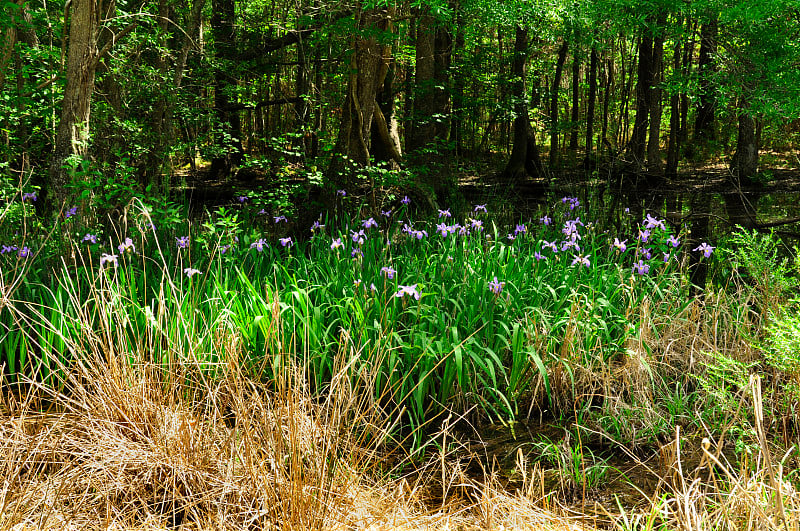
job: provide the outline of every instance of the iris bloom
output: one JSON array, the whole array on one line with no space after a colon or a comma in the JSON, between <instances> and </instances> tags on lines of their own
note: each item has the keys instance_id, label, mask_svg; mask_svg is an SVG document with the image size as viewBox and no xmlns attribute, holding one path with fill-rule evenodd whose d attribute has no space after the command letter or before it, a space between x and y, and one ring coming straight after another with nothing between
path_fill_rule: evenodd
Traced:
<instances>
[{"instance_id":1,"label":"iris bloom","mask_svg":"<svg viewBox=\"0 0 800 531\"><path fill-rule=\"evenodd\" d=\"M287 218L285 216L281 215L277 216L274 216L274 221L276 224L280 222L284 222L284 223L288 222Z\"/></svg>"},{"instance_id":2,"label":"iris bloom","mask_svg":"<svg viewBox=\"0 0 800 531\"><path fill-rule=\"evenodd\" d=\"M419 300L420 298L420 294L417 289L417 284L405 286L401 285L398 290L395 294L395 297L402 298L407 295L414 298L414 299Z\"/></svg>"},{"instance_id":3,"label":"iris bloom","mask_svg":"<svg viewBox=\"0 0 800 531\"><path fill-rule=\"evenodd\" d=\"M383 274L390 280L394 278L396 271L391 267L382 267L380 271Z\"/></svg>"},{"instance_id":4,"label":"iris bloom","mask_svg":"<svg viewBox=\"0 0 800 531\"><path fill-rule=\"evenodd\" d=\"M642 243L646 243L648 242L651 235L651 233L649 229L641 230L640 228L639 235L639 239Z\"/></svg>"},{"instance_id":5,"label":"iris bloom","mask_svg":"<svg viewBox=\"0 0 800 531\"><path fill-rule=\"evenodd\" d=\"M475 213L480 212L487 213L487 211L486 204L483 204L479 205L475 205L474 210Z\"/></svg>"},{"instance_id":6,"label":"iris bloom","mask_svg":"<svg viewBox=\"0 0 800 531\"><path fill-rule=\"evenodd\" d=\"M539 219L539 220L543 225L548 226L552 223L552 218L546 215L540 218Z\"/></svg>"},{"instance_id":7,"label":"iris bloom","mask_svg":"<svg viewBox=\"0 0 800 531\"><path fill-rule=\"evenodd\" d=\"M325 226L320 223L320 221L315 221L311 227L311 232L313 233L320 230L324 228Z\"/></svg>"},{"instance_id":8,"label":"iris bloom","mask_svg":"<svg viewBox=\"0 0 800 531\"><path fill-rule=\"evenodd\" d=\"M449 218L452 216L450 210L451 209L440 210L442 209L438 210L439 216L437 217L442 217Z\"/></svg>"},{"instance_id":9,"label":"iris bloom","mask_svg":"<svg viewBox=\"0 0 800 531\"><path fill-rule=\"evenodd\" d=\"M183 270L183 271L185 275L189 278L190 278L195 275L201 273L201 271L200 270L189 267L188 267Z\"/></svg>"},{"instance_id":10,"label":"iris bloom","mask_svg":"<svg viewBox=\"0 0 800 531\"><path fill-rule=\"evenodd\" d=\"M483 221L481 220L471 219L471 223L470 224L473 229L477 229L479 231L483 230Z\"/></svg>"},{"instance_id":11,"label":"iris bloom","mask_svg":"<svg viewBox=\"0 0 800 531\"><path fill-rule=\"evenodd\" d=\"M388 218L389 217L391 217L392 213L392 211L390 210L386 211L381 211L381 215Z\"/></svg>"},{"instance_id":12,"label":"iris bloom","mask_svg":"<svg viewBox=\"0 0 800 531\"><path fill-rule=\"evenodd\" d=\"M279 241L283 247L291 246L293 244L292 239L291 237L287 237L283 238L279 238Z\"/></svg>"},{"instance_id":13,"label":"iris bloom","mask_svg":"<svg viewBox=\"0 0 800 531\"><path fill-rule=\"evenodd\" d=\"M505 285L505 282L499 282L496 276L489 282L488 286L491 292L496 295L500 295Z\"/></svg>"},{"instance_id":14,"label":"iris bloom","mask_svg":"<svg viewBox=\"0 0 800 531\"><path fill-rule=\"evenodd\" d=\"M23 193L22 196L22 201L25 202L29 201L31 202L35 202L38 198L36 192L32 192L28 193Z\"/></svg>"},{"instance_id":15,"label":"iris bloom","mask_svg":"<svg viewBox=\"0 0 800 531\"><path fill-rule=\"evenodd\" d=\"M135 253L135 246L131 238L126 237L123 243L120 244L117 248L120 253Z\"/></svg>"},{"instance_id":16,"label":"iris bloom","mask_svg":"<svg viewBox=\"0 0 800 531\"><path fill-rule=\"evenodd\" d=\"M65 219L69 219L77 214L77 206L72 207L66 211L64 215Z\"/></svg>"},{"instance_id":17,"label":"iris bloom","mask_svg":"<svg viewBox=\"0 0 800 531\"><path fill-rule=\"evenodd\" d=\"M256 249L259 253L263 252L264 248L269 246L264 238L260 239L255 242L251 243L250 248L252 249Z\"/></svg>"},{"instance_id":18,"label":"iris bloom","mask_svg":"<svg viewBox=\"0 0 800 531\"><path fill-rule=\"evenodd\" d=\"M335 238L332 242L330 246L331 250L336 250L344 246L341 238Z\"/></svg>"},{"instance_id":19,"label":"iris bloom","mask_svg":"<svg viewBox=\"0 0 800 531\"><path fill-rule=\"evenodd\" d=\"M586 267L590 267L590 261L588 257L589 256L585 256L578 254L573 260L571 264L571 265L575 266L576 265L582 265Z\"/></svg>"},{"instance_id":20,"label":"iris bloom","mask_svg":"<svg viewBox=\"0 0 800 531\"><path fill-rule=\"evenodd\" d=\"M336 191L337 195L341 197L345 197L347 194L347 193L344 189L340 189Z\"/></svg>"},{"instance_id":21,"label":"iris bloom","mask_svg":"<svg viewBox=\"0 0 800 531\"><path fill-rule=\"evenodd\" d=\"M665 230L664 220L659 220L648 213L644 221L646 229L651 229L658 228L662 230Z\"/></svg>"},{"instance_id":22,"label":"iris bloom","mask_svg":"<svg viewBox=\"0 0 800 531\"><path fill-rule=\"evenodd\" d=\"M91 244L95 244L99 241L97 236L93 234L88 233L83 236L82 241L83 242Z\"/></svg>"},{"instance_id":23,"label":"iris bloom","mask_svg":"<svg viewBox=\"0 0 800 531\"><path fill-rule=\"evenodd\" d=\"M633 272L642 275L649 274L650 266L642 260L640 260L634 264L633 268Z\"/></svg>"},{"instance_id":24,"label":"iris bloom","mask_svg":"<svg viewBox=\"0 0 800 531\"><path fill-rule=\"evenodd\" d=\"M537 250L534 254L534 257L537 261L542 260L547 258L538 251Z\"/></svg>"},{"instance_id":25,"label":"iris bloom","mask_svg":"<svg viewBox=\"0 0 800 531\"><path fill-rule=\"evenodd\" d=\"M618 238L614 238L614 243L611 245L616 248L617 248L620 253L624 252L627 248L627 239L622 241L621 242Z\"/></svg>"},{"instance_id":26,"label":"iris bloom","mask_svg":"<svg viewBox=\"0 0 800 531\"><path fill-rule=\"evenodd\" d=\"M238 196L237 198L238 202L243 204L249 200L249 197L245 196Z\"/></svg>"},{"instance_id":27,"label":"iris bloom","mask_svg":"<svg viewBox=\"0 0 800 531\"><path fill-rule=\"evenodd\" d=\"M362 221L364 229L369 229L373 227L378 227L378 226L377 222L372 218L368 218L370 219L364 220Z\"/></svg>"},{"instance_id":28,"label":"iris bloom","mask_svg":"<svg viewBox=\"0 0 800 531\"><path fill-rule=\"evenodd\" d=\"M26 258L30 256L31 252L30 248L26 246L23 246L20 250L19 248L18 256L21 258Z\"/></svg>"},{"instance_id":29,"label":"iris bloom","mask_svg":"<svg viewBox=\"0 0 800 531\"><path fill-rule=\"evenodd\" d=\"M408 196L404 196L402 200L401 199L401 203L405 205L409 205L410 203L410 198L409 200Z\"/></svg>"},{"instance_id":30,"label":"iris bloom","mask_svg":"<svg viewBox=\"0 0 800 531\"><path fill-rule=\"evenodd\" d=\"M712 246L711 247L708 243L704 242L697 247L692 250L696 251L700 251L703 252L704 257L709 258L713 252L713 250L716 248Z\"/></svg>"},{"instance_id":31,"label":"iris bloom","mask_svg":"<svg viewBox=\"0 0 800 531\"><path fill-rule=\"evenodd\" d=\"M116 267L118 264L118 259L117 255L111 255L106 253L102 253L100 260L100 265L101 267L107 264L111 264Z\"/></svg>"},{"instance_id":32,"label":"iris bloom","mask_svg":"<svg viewBox=\"0 0 800 531\"><path fill-rule=\"evenodd\" d=\"M188 248L190 243L190 237L187 235L188 236L176 237L176 244L177 248L181 249Z\"/></svg>"},{"instance_id":33,"label":"iris bloom","mask_svg":"<svg viewBox=\"0 0 800 531\"><path fill-rule=\"evenodd\" d=\"M558 251L555 241L551 242L543 241L542 246L543 244L543 248L549 248L553 251L551 252L557 253Z\"/></svg>"}]
</instances>

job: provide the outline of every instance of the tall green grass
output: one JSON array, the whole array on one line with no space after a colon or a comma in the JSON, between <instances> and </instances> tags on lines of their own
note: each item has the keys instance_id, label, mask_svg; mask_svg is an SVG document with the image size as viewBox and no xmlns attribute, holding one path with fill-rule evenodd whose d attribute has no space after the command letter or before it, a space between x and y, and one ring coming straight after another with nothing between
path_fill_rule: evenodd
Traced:
<instances>
[{"instance_id":1,"label":"tall green grass","mask_svg":"<svg viewBox=\"0 0 800 531\"><path fill-rule=\"evenodd\" d=\"M264 380L278 382L289 358L301 362L317 393L323 393L336 372L334 361L345 339L361 354L347 368L354 374L376 370L374 397L376 406L403 412L408 433L420 434L446 412L465 413L477 407L493 419L508 420L535 407L568 410L592 399L576 390L576 368L599 370L625 355L629 342L640 334L641 306L686 296L679 254L667 241L676 231L658 222L647 243L636 242L647 221L624 217L619 230L612 233L593 220L605 218L566 198L541 215L551 219L526 220L515 227L499 227L488 212L473 211L456 220L446 214L414 220L408 206L400 204L390 216L357 216L332 215L310 234L251 209L222 209L198 226L186 220L174 226L161 226L142 209L131 208L127 217L96 244L82 240L92 227L86 219L61 221L61 240L54 244L43 237L28 237L27 244L37 252L22 259L16 250L2 254L4 295L0 316L1 354L6 378L13 381L19 373L57 384L59 368L80 362L91 343L115 344L121 357L151 359L169 370L179 356L192 356L212 374L221 362L219 339L239 342L247 365ZM127 237L136 249L116 250ZM613 245L615 238L629 241L625 251ZM103 254L116 254L116 262L101 263ZM640 260L650 268L646 274L633 267ZM564 250L564 241L581 247ZM282 239L295 228L292 242Z\"/></svg>"}]
</instances>

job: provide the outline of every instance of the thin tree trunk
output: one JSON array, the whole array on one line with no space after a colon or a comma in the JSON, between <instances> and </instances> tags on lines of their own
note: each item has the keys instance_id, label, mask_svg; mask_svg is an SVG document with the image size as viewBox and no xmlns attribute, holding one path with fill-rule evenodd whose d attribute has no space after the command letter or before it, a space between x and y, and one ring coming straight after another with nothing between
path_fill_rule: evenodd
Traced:
<instances>
[{"instance_id":1,"label":"thin tree trunk","mask_svg":"<svg viewBox=\"0 0 800 531\"><path fill-rule=\"evenodd\" d=\"M241 120L238 111L231 111L231 93L238 82L232 73L235 59L236 48L234 26L235 28L235 0L212 0L212 15L211 24L214 35L217 57L221 67L216 69L214 80L214 109L222 134L216 136L217 147L223 153L212 158L210 170L212 177L217 177L229 174L241 161L243 156L243 148L241 140Z\"/></svg>"},{"instance_id":2,"label":"thin tree trunk","mask_svg":"<svg viewBox=\"0 0 800 531\"><path fill-rule=\"evenodd\" d=\"M650 90L650 128L647 151L647 160L648 170L659 174L663 168L660 147L660 133L663 108L661 83L663 82L663 68L664 40L661 31L666 23L666 14L659 15L657 22L658 33L653 40L653 47L650 79L652 84Z\"/></svg>"},{"instance_id":3,"label":"thin tree trunk","mask_svg":"<svg viewBox=\"0 0 800 531\"><path fill-rule=\"evenodd\" d=\"M653 37L648 29L643 29L638 48L638 62L636 92L636 112L633 130L628 148L628 154L637 169L642 169L645 160L647 135L649 124L650 107L651 99L653 63Z\"/></svg>"},{"instance_id":4,"label":"thin tree trunk","mask_svg":"<svg viewBox=\"0 0 800 531\"><path fill-rule=\"evenodd\" d=\"M716 16L701 26L700 41L701 41L698 59L698 72L700 83L700 96L695 119L695 128L694 135L697 140L712 140L716 139L715 124L715 116L716 98L712 79L716 70L715 58L717 51L718 21Z\"/></svg>"},{"instance_id":5,"label":"thin tree trunk","mask_svg":"<svg viewBox=\"0 0 800 531\"><path fill-rule=\"evenodd\" d=\"M670 126L666 166L665 173L668 178L676 178L679 161L680 145L680 94L674 89L670 96ZM676 42L673 52L673 73L679 72L681 65L681 58L680 54L681 46L679 42Z\"/></svg>"},{"instance_id":6,"label":"thin tree trunk","mask_svg":"<svg viewBox=\"0 0 800 531\"><path fill-rule=\"evenodd\" d=\"M578 123L580 119L580 70L581 64L578 47L573 49L572 78L572 105L570 127L569 149L575 152L578 148Z\"/></svg>"},{"instance_id":7,"label":"thin tree trunk","mask_svg":"<svg viewBox=\"0 0 800 531\"><path fill-rule=\"evenodd\" d=\"M96 0L72 0L70 12L69 36L66 69L66 82L61 108L60 120L55 140L53 157L50 165L48 185L45 192L46 198L53 208L61 208L67 198L70 174L68 169L64 168L65 163L70 156L86 157L88 152L90 111L92 94L94 90L98 53L97 45L98 7Z\"/></svg>"},{"instance_id":8,"label":"thin tree trunk","mask_svg":"<svg viewBox=\"0 0 800 531\"><path fill-rule=\"evenodd\" d=\"M754 118L749 114L749 110L746 106L740 111L738 123L737 148L732 160L730 169L733 175L737 178L739 182L752 182L752 178L756 175L759 155L758 153L759 149L756 138L756 126Z\"/></svg>"},{"instance_id":9,"label":"thin tree trunk","mask_svg":"<svg viewBox=\"0 0 800 531\"><path fill-rule=\"evenodd\" d=\"M593 45L591 49L590 58L589 83L588 92L588 98L586 114L586 123L585 146L586 153L585 162L587 165L590 161L593 153L594 143L594 119L597 90L597 79L598 55L596 45Z\"/></svg>"},{"instance_id":10,"label":"thin tree trunk","mask_svg":"<svg viewBox=\"0 0 800 531\"><path fill-rule=\"evenodd\" d=\"M559 88L561 84L563 69L568 49L568 44L566 39L559 48L555 73L553 81L551 93L550 112L551 125L550 129L550 146L549 163L552 168L556 167L559 162L559 154L558 143L559 133L558 104Z\"/></svg>"}]
</instances>

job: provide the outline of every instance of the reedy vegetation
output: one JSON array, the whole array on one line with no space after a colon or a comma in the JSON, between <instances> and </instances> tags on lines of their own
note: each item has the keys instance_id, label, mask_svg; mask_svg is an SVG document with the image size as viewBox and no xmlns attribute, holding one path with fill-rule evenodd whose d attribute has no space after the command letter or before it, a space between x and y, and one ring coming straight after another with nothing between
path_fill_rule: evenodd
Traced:
<instances>
[{"instance_id":1,"label":"reedy vegetation","mask_svg":"<svg viewBox=\"0 0 800 531\"><path fill-rule=\"evenodd\" d=\"M796 363L797 319L790 306L781 314L768 314L784 304L794 265L780 259L774 239L740 231L731 248L735 275L755 278L741 287L709 285L703 301L688 297L684 254L672 244L682 236L650 215L643 221L624 214L613 233L591 220L600 217L576 199L564 198L539 217L504 230L480 207L455 222L443 209L437 219L412 220L411 205L397 200L390 215L348 217L337 210L318 224L309 240L286 240L287 223L248 204L220 211L202 224L157 222L141 204L131 204L122 222L92 243L83 236L99 232L78 214L60 222L57 240L40 229L14 236L11 221L25 221L29 203L9 205L3 219L5 243L19 248L2 254L2 352L7 396L4 527L40 514L49 488L71 488L71 505L52 518L102 518L129 526L148 517L186 519L202 527L276 521L297 528L355 524L359 494L377 477L386 488L398 474L386 476L386 452L400 452L414 463L446 449L445 417L506 420L547 410L558 418L575 420L577 440L643 451L675 436L676 427L710 437L704 453L720 461L717 468L677 471L653 505L651 521L692 529L721 510L736 521L778 522L768 508L780 488L787 506L798 502L782 468L772 461L763 430L795 440ZM36 416L33 400L54 402L61 415L26 433L23 427ZM748 454L750 466L737 473L721 453L726 437L735 439L740 458ZM757 396L751 374L761 372L772 382L794 383ZM480 508L492 485L471 486L471 507ZM645 529L647 518L624 512L620 525ZM443 464L452 485L470 482ZM578 486L588 478L577 461L572 472ZM534 504L535 477L523 489ZM49 433L70 433L60 447ZM130 474L124 479L108 475L117 466ZM54 483L33 481L32 469ZM760 501L732 507L743 499Z\"/></svg>"}]
</instances>

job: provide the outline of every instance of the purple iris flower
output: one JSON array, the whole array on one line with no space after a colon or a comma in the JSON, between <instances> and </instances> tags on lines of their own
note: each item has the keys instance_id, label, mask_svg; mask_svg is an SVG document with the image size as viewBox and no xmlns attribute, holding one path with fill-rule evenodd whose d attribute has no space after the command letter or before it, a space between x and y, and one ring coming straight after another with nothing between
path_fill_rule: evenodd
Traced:
<instances>
[{"instance_id":1,"label":"purple iris flower","mask_svg":"<svg viewBox=\"0 0 800 531\"><path fill-rule=\"evenodd\" d=\"M421 299L420 298L420 294L417 288L417 284L412 284L414 285L402 286L404 285L398 286L398 290L394 296L400 298L402 298L407 295L417 300Z\"/></svg>"},{"instance_id":2,"label":"purple iris flower","mask_svg":"<svg viewBox=\"0 0 800 531\"><path fill-rule=\"evenodd\" d=\"M336 250L344 246L341 238L335 238L332 242L330 246L331 250Z\"/></svg>"},{"instance_id":3,"label":"purple iris flower","mask_svg":"<svg viewBox=\"0 0 800 531\"><path fill-rule=\"evenodd\" d=\"M231 246L230 244L226 244L219 247L219 253L222 255L226 254L231 248Z\"/></svg>"},{"instance_id":4,"label":"purple iris flower","mask_svg":"<svg viewBox=\"0 0 800 531\"><path fill-rule=\"evenodd\" d=\"M98 236L88 233L83 236L82 241L83 242L92 244L96 244L98 241Z\"/></svg>"},{"instance_id":5,"label":"purple iris flower","mask_svg":"<svg viewBox=\"0 0 800 531\"><path fill-rule=\"evenodd\" d=\"M187 235L188 236L176 237L176 245L178 249L184 249L189 247L190 243L190 237Z\"/></svg>"},{"instance_id":6,"label":"purple iris flower","mask_svg":"<svg viewBox=\"0 0 800 531\"><path fill-rule=\"evenodd\" d=\"M651 248L642 248L638 250L639 254L643 256L646 260L650 260L652 257L652 252Z\"/></svg>"},{"instance_id":7,"label":"purple iris flower","mask_svg":"<svg viewBox=\"0 0 800 531\"><path fill-rule=\"evenodd\" d=\"M279 238L279 242L281 243L282 247L287 247L287 246L291 247L293 245L292 238L290 237L286 237L284 238Z\"/></svg>"},{"instance_id":8,"label":"purple iris flower","mask_svg":"<svg viewBox=\"0 0 800 531\"><path fill-rule=\"evenodd\" d=\"M383 274L389 279L393 279L396 273L396 270L391 267L382 267L380 271Z\"/></svg>"},{"instance_id":9,"label":"purple iris flower","mask_svg":"<svg viewBox=\"0 0 800 531\"><path fill-rule=\"evenodd\" d=\"M499 282L496 276L488 284L489 290L495 295L500 295L505 285L505 282Z\"/></svg>"},{"instance_id":10,"label":"purple iris flower","mask_svg":"<svg viewBox=\"0 0 800 531\"><path fill-rule=\"evenodd\" d=\"M22 196L22 201L25 202L35 202L38 198L37 193L35 192L30 192L28 193L23 193Z\"/></svg>"},{"instance_id":11,"label":"purple iris flower","mask_svg":"<svg viewBox=\"0 0 800 531\"><path fill-rule=\"evenodd\" d=\"M547 258L538 251L537 250L534 254L534 257L537 261L542 260Z\"/></svg>"},{"instance_id":12,"label":"purple iris flower","mask_svg":"<svg viewBox=\"0 0 800 531\"><path fill-rule=\"evenodd\" d=\"M6 245L2 245L0 248L0 254L4 254L14 252L19 250L18 246L10 245L12 246Z\"/></svg>"},{"instance_id":13,"label":"purple iris flower","mask_svg":"<svg viewBox=\"0 0 800 531\"><path fill-rule=\"evenodd\" d=\"M117 255L113 255L105 253L102 253L100 260L100 265L101 267L107 264L112 264L115 268L118 264L118 259Z\"/></svg>"},{"instance_id":14,"label":"purple iris flower","mask_svg":"<svg viewBox=\"0 0 800 531\"><path fill-rule=\"evenodd\" d=\"M648 242L651 235L651 233L649 229L644 229L646 230L640 230L639 233L639 239L642 243L646 243Z\"/></svg>"},{"instance_id":15,"label":"purple iris flower","mask_svg":"<svg viewBox=\"0 0 800 531\"><path fill-rule=\"evenodd\" d=\"M557 253L558 249L555 241L550 242L546 241L543 241L542 244L544 249L546 247L551 249L553 253Z\"/></svg>"},{"instance_id":16,"label":"purple iris flower","mask_svg":"<svg viewBox=\"0 0 800 531\"><path fill-rule=\"evenodd\" d=\"M614 238L614 243L611 245L616 248L617 248L620 253L624 252L627 248L627 239L622 241L621 242L618 238Z\"/></svg>"},{"instance_id":17,"label":"purple iris flower","mask_svg":"<svg viewBox=\"0 0 800 531\"><path fill-rule=\"evenodd\" d=\"M362 220L363 226L365 229L369 229L373 227L378 227L378 226L377 222L372 218L370 218L366 220Z\"/></svg>"},{"instance_id":18,"label":"purple iris flower","mask_svg":"<svg viewBox=\"0 0 800 531\"><path fill-rule=\"evenodd\" d=\"M259 253L263 252L265 247L268 247L268 244L265 239L262 238L252 243L251 242L250 248L252 249L256 249Z\"/></svg>"},{"instance_id":19,"label":"purple iris flower","mask_svg":"<svg viewBox=\"0 0 800 531\"><path fill-rule=\"evenodd\" d=\"M516 224L514 233L517 235L527 233L527 227L523 224Z\"/></svg>"},{"instance_id":20,"label":"purple iris flower","mask_svg":"<svg viewBox=\"0 0 800 531\"><path fill-rule=\"evenodd\" d=\"M663 253L663 259L664 263L668 263L671 257L671 254L669 253Z\"/></svg>"},{"instance_id":21,"label":"purple iris flower","mask_svg":"<svg viewBox=\"0 0 800 531\"><path fill-rule=\"evenodd\" d=\"M238 196L237 198L238 202L243 204L244 203L250 200L248 196Z\"/></svg>"},{"instance_id":22,"label":"purple iris flower","mask_svg":"<svg viewBox=\"0 0 800 531\"><path fill-rule=\"evenodd\" d=\"M360 248L357 247L351 250L351 258L358 258L363 257L363 253Z\"/></svg>"},{"instance_id":23,"label":"purple iris flower","mask_svg":"<svg viewBox=\"0 0 800 531\"><path fill-rule=\"evenodd\" d=\"M576 265L582 265L586 267L590 267L590 261L588 257L589 256L584 256L580 254L578 254L573 260L571 264L571 265L575 266Z\"/></svg>"},{"instance_id":24,"label":"purple iris flower","mask_svg":"<svg viewBox=\"0 0 800 531\"><path fill-rule=\"evenodd\" d=\"M471 219L471 223L470 224L472 228L482 232L483 229L483 221L481 220Z\"/></svg>"},{"instance_id":25,"label":"purple iris flower","mask_svg":"<svg viewBox=\"0 0 800 531\"><path fill-rule=\"evenodd\" d=\"M286 217L282 215L278 215L280 216L274 216L274 221L276 224L280 222L282 222L287 223L288 221Z\"/></svg>"},{"instance_id":26,"label":"purple iris flower","mask_svg":"<svg viewBox=\"0 0 800 531\"><path fill-rule=\"evenodd\" d=\"M381 215L388 218L389 217L391 217L392 213L392 211L390 210L386 211L381 211Z\"/></svg>"},{"instance_id":27,"label":"purple iris flower","mask_svg":"<svg viewBox=\"0 0 800 531\"><path fill-rule=\"evenodd\" d=\"M680 241L673 235L672 235L667 239L667 243L669 243L673 248L677 248L680 244Z\"/></svg>"},{"instance_id":28,"label":"purple iris flower","mask_svg":"<svg viewBox=\"0 0 800 531\"><path fill-rule=\"evenodd\" d=\"M697 251L701 251L706 258L710 257L713 252L715 248L716 247L710 246L708 243L704 242L697 247L692 250Z\"/></svg>"},{"instance_id":29,"label":"purple iris flower","mask_svg":"<svg viewBox=\"0 0 800 531\"><path fill-rule=\"evenodd\" d=\"M322 230L326 226L322 224L321 224L319 220L313 223L310 229L312 233Z\"/></svg>"},{"instance_id":30,"label":"purple iris flower","mask_svg":"<svg viewBox=\"0 0 800 531\"><path fill-rule=\"evenodd\" d=\"M26 246L23 246L20 250L19 248L18 256L21 258L26 258L30 256L31 252L30 248Z\"/></svg>"},{"instance_id":31,"label":"purple iris flower","mask_svg":"<svg viewBox=\"0 0 800 531\"><path fill-rule=\"evenodd\" d=\"M547 226L551 225L553 219L546 215L538 219L543 225Z\"/></svg>"},{"instance_id":32,"label":"purple iris flower","mask_svg":"<svg viewBox=\"0 0 800 531\"><path fill-rule=\"evenodd\" d=\"M76 215L77 215L77 210L78 210L77 206L73 206L66 211L64 215L65 219L68 219Z\"/></svg>"},{"instance_id":33,"label":"purple iris flower","mask_svg":"<svg viewBox=\"0 0 800 531\"><path fill-rule=\"evenodd\" d=\"M405 205L409 205L411 201L408 197L409 196L404 196L402 200L401 199L401 203Z\"/></svg>"},{"instance_id":34,"label":"purple iris flower","mask_svg":"<svg viewBox=\"0 0 800 531\"><path fill-rule=\"evenodd\" d=\"M356 231L351 231L351 240L359 245L363 245L365 241L365 236L366 236L363 229L362 230Z\"/></svg>"},{"instance_id":35,"label":"purple iris flower","mask_svg":"<svg viewBox=\"0 0 800 531\"><path fill-rule=\"evenodd\" d=\"M649 264L645 263L643 260L639 260L638 262L634 264L633 268L633 272L641 275L645 275L649 273L650 268Z\"/></svg>"},{"instance_id":36,"label":"purple iris flower","mask_svg":"<svg viewBox=\"0 0 800 531\"><path fill-rule=\"evenodd\" d=\"M347 194L346 190L342 189L340 189L336 191L337 195L341 197L345 197Z\"/></svg>"},{"instance_id":37,"label":"purple iris flower","mask_svg":"<svg viewBox=\"0 0 800 531\"><path fill-rule=\"evenodd\" d=\"M195 275L201 273L201 271L200 270L189 267L188 267L183 270L183 271L185 275L189 278L190 278Z\"/></svg>"},{"instance_id":38,"label":"purple iris flower","mask_svg":"<svg viewBox=\"0 0 800 531\"><path fill-rule=\"evenodd\" d=\"M135 246L131 238L127 237L125 239L117 248L120 253L135 253Z\"/></svg>"},{"instance_id":39,"label":"purple iris flower","mask_svg":"<svg viewBox=\"0 0 800 531\"><path fill-rule=\"evenodd\" d=\"M475 205L474 210L475 213L480 212L487 213L487 211L486 204L482 204L478 205Z\"/></svg>"},{"instance_id":40,"label":"purple iris flower","mask_svg":"<svg viewBox=\"0 0 800 531\"><path fill-rule=\"evenodd\" d=\"M644 221L646 229L651 229L658 228L662 230L665 230L664 220L659 220L648 213Z\"/></svg>"},{"instance_id":41,"label":"purple iris flower","mask_svg":"<svg viewBox=\"0 0 800 531\"><path fill-rule=\"evenodd\" d=\"M436 232L441 234L444 238L445 237L449 234L448 227L445 223L441 223L436 225Z\"/></svg>"},{"instance_id":42,"label":"purple iris flower","mask_svg":"<svg viewBox=\"0 0 800 531\"><path fill-rule=\"evenodd\" d=\"M449 218L452 216L449 208L444 210L439 209L438 212L439 213L438 217L440 218L442 217Z\"/></svg>"}]
</instances>

